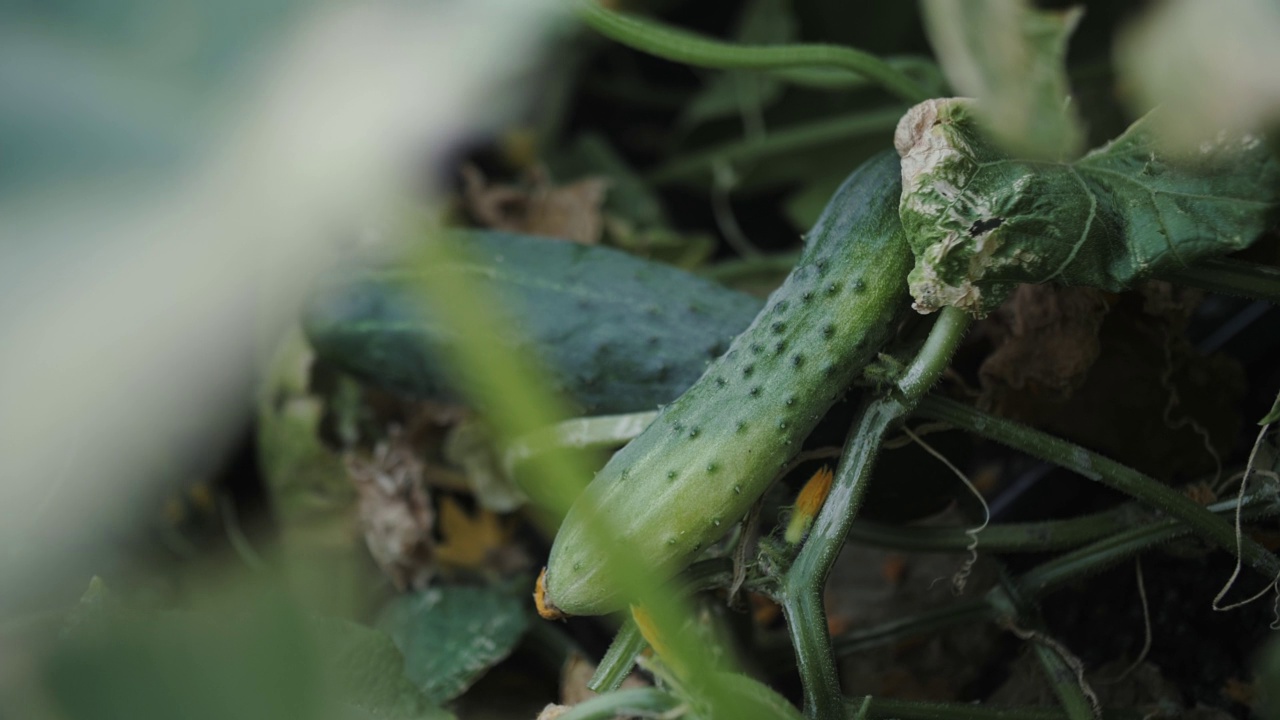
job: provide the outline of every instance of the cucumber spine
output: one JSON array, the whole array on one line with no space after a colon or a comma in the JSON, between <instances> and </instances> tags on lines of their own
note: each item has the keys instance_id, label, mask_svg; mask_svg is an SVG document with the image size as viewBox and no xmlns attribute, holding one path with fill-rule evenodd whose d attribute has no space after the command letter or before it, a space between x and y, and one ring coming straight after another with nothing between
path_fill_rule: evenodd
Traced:
<instances>
[{"instance_id":1,"label":"cucumber spine","mask_svg":"<svg viewBox=\"0 0 1280 720\"><path fill-rule=\"evenodd\" d=\"M753 322L683 395L666 407L653 424L612 458L572 506L555 540L542 585L548 605L570 614L599 614L619 609L624 601L610 577L627 569L609 567L607 552L591 539L587 526L607 527L617 541L664 576L680 571L702 548L723 536L767 488L779 469L793 456L820 419L888 339L899 314L909 306L906 279L912 260L898 214L901 181L898 156L888 151L864 163L840 187L813 228L799 262ZM598 513L598 522L590 522L587 513Z\"/></svg>"}]
</instances>

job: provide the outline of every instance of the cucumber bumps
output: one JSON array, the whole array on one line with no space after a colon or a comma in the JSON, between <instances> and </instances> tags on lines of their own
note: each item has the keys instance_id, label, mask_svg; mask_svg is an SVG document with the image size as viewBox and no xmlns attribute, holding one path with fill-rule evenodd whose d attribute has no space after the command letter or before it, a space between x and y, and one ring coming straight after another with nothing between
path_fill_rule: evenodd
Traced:
<instances>
[{"instance_id":1,"label":"cucumber bumps","mask_svg":"<svg viewBox=\"0 0 1280 720\"><path fill-rule=\"evenodd\" d=\"M666 408L653 424L612 458L570 510L556 538L547 569L540 580L539 595L551 613L598 614L619 609L624 602L612 578L628 569L612 567L591 529L607 529L618 543L666 577L679 571L702 548L723 536L749 509L839 396L889 338L899 313L909 306L906 279L912 260L899 219L900 172L898 157L890 151L868 161L844 182L811 232L801 260L753 322L682 396Z\"/></svg>"},{"instance_id":2,"label":"cucumber bumps","mask_svg":"<svg viewBox=\"0 0 1280 720\"><path fill-rule=\"evenodd\" d=\"M462 275L500 301L508 322L496 343L504 349L532 352L551 376L557 390L583 414L605 414L651 410L680 396L761 309L762 301L678 269L609 249L510 233L458 231L455 236L467 259L422 273L393 268L365 270L330 283L313 298L304 315L305 332L321 358L373 384L418 397L453 399L455 384L441 361L455 340L423 305L416 284L429 282L434 274Z\"/></svg>"}]
</instances>

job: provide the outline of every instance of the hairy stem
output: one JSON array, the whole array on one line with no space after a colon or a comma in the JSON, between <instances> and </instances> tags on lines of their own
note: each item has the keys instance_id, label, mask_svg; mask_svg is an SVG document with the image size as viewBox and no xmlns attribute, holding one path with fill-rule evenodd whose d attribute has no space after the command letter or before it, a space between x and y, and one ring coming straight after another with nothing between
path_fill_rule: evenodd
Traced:
<instances>
[{"instance_id":1,"label":"hairy stem","mask_svg":"<svg viewBox=\"0 0 1280 720\"><path fill-rule=\"evenodd\" d=\"M888 429L906 416L942 373L969 324L968 315L949 307L936 321L923 347L902 375L894 391L865 405L846 442L842 459L828 497L816 519L808 539L782 581L782 603L796 652L797 664L803 682L806 716L823 720L832 720L843 716L841 695L822 598L822 589L865 495L878 450Z\"/></svg>"},{"instance_id":2,"label":"hairy stem","mask_svg":"<svg viewBox=\"0 0 1280 720\"><path fill-rule=\"evenodd\" d=\"M583 0L575 4L578 16L586 24L607 37L630 47L665 59L698 67L721 69L779 70L788 68L827 67L842 69L870 79L889 92L913 104L928 99L928 93L914 80L900 69L870 54L846 47L822 44L746 45L718 40L649 20L608 10L591 0Z\"/></svg>"},{"instance_id":3,"label":"hairy stem","mask_svg":"<svg viewBox=\"0 0 1280 720\"><path fill-rule=\"evenodd\" d=\"M1174 519L1162 519L1130 528L1058 557L1032 569L1012 583L1018 596L1033 601L1058 588L1098 573L1133 556L1191 531L1186 525ZM838 657L964 624L995 620L1008 611L1007 590L997 587L986 597L952 604L843 634L833 639L833 647ZM1273 495L1261 494L1246 499L1243 517L1251 519L1280 514L1280 504ZM1217 503L1209 509L1222 516L1234 512L1234 500ZM966 537L958 530L957 550Z\"/></svg>"},{"instance_id":4,"label":"hairy stem","mask_svg":"<svg viewBox=\"0 0 1280 720\"><path fill-rule=\"evenodd\" d=\"M1144 502L1187 525L1204 540L1237 555L1237 538L1231 524L1207 510L1179 492L1127 466L1074 444L1015 422L993 416L971 407L932 395L920 402L916 410L918 416L948 423L1073 471ZM1280 559L1251 539L1243 538L1238 546L1241 559L1271 581L1280 575Z\"/></svg>"},{"instance_id":5,"label":"hairy stem","mask_svg":"<svg viewBox=\"0 0 1280 720\"><path fill-rule=\"evenodd\" d=\"M1110 535L1092 544L1057 557L1029 571L1018 580L1017 585L1028 597L1039 597L1055 589L1120 563L1146 550L1192 532L1192 528L1176 519L1163 519ZM1255 519L1280 513L1280 506L1273 497L1253 496L1244 500L1242 518ZM1235 501L1226 501L1212 506L1208 509L1218 515L1233 513Z\"/></svg>"},{"instance_id":6,"label":"hairy stem","mask_svg":"<svg viewBox=\"0 0 1280 720\"><path fill-rule=\"evenodd\" d=\"M597 693L604 693L616 690L631 673L636 657L645 647L645 641L633 620L627 619L617 633L593 675L587 683L587 689Z\"/></svg>"},{"instance_id":7,"label":"hairy stem","mask_svg":"<svg viewBox=\"0 0 1280 720\"><path fill-rule=\"evenodd\" d=\"M1087 695L1081 684L1078 673L1056 649L1042 642L1032 640L1034 652L1059 700L1066 716L1070 720L1093 720L1101 713L1095 711L1095 705Z\"/></svg>"},{"instance_id":8,"label":"hairy stem","mask_svg":"<svg viewBox=\"0 0 1280 720\"><path fill-rule=\"evenodd\" d=\"M1130 527L1137 512L1133 506L1123 506L1111 510L1065 520L1023 523L992 524L982 531L982 547L984 551L999 553L1026 552L1044 552L1074 548ZM859 520L850 528L849 539L864 545L911 552L966 552L972 540L965 527L897 526Z\"/></svg>"}]
</instances>

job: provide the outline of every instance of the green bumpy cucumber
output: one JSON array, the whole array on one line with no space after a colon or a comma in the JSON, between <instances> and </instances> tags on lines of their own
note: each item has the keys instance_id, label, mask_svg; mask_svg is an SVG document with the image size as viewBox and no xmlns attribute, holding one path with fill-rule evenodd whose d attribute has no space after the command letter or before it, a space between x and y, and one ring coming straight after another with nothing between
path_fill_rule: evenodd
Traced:
<instances>
[{"instance_id":1,"label":"green bumpy cucumber","mask_svg":"<svg viewBox=\"0 0 1280 720\"><path fill-rule=\"evenodd\" d=\"M571 508L556 538L538 594L553 613L600 614L619 609L623 601L612 578L629 570L612 567L592 531L606 531L634 557L641 558L666 577L679 571L704 547L722 537L749 509L831 406L890 337L899 314L909 306L906 280L912 259L899 218L900 173L898 157L890 151L866 162L841 185L810 233L801 259L755 320L689 390L673 403L640 435L613 456Z\"/></svg>"},{"instance_id":2,"label":"green bumpy cucumber","mask_svg":"<svg viewBox=\"0 0 1280 720\"><path fill-rule=\"evenodd\" d=\"M532 352L548 371L555 386L583 415L647 411L673 400L694 383L707 367L756 316L764 302L670 266L645 260L614 250L509 233L462 231L452 234L467 260L415 274L402 268L368 269L335 280L318 292L304 312L304 329L319 357L373 384L419 397L452 399L454 383L440 360L454 341L423 305L415 286L440 273L463 274L500 304L507 321L496 345L507 350Z\"/></svg>"}]
</instances>

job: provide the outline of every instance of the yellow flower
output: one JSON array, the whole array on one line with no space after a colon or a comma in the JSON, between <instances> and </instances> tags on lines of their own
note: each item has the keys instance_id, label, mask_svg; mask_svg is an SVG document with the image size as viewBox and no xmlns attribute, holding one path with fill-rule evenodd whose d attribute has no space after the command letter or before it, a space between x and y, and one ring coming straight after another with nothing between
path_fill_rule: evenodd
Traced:
<instances>
[{"instance_id":1,"label":"yellow flower","mask_svg":"<svg viewBox=\"0 0 1280 720\"><path fill-rule=\"evenodd\" d=\"M822 466L806 483L799 493L794 509L787 526L784 537L787 543L795 545L803 540L816 516L822 507L833 483L833 473L828 466Z\"/></svg>"}]
</instances>

